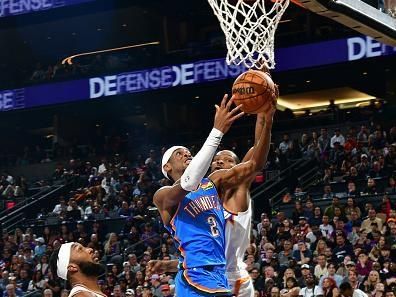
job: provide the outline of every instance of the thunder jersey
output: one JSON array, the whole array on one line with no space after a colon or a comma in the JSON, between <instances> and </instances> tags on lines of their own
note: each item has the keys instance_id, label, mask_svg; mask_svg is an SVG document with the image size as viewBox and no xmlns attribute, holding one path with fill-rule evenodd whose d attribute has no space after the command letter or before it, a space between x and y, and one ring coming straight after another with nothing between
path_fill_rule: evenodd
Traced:
<instances>
[{"instance_id":1,"label":"thunder jersey","mask_svg":"<svg viewBox=\"0 0 396 297\"><path fill-rule=\"evenodd\" d=\"M251 202L249 202L249 208L244 212L240 212L236 215L230 213L226 211L225 214L227 219L226 224L226 236L226 257L227 261L226 266L226 272L246 272L246 265L243 260L244 260L245 253L250 242L250 238L251 224L252 213Z\"/></svg>"},{"instance_id":2,"label":"thunder jersey","mask_svg":"<svg viewBox=\"0 0 396 297\"><path fill-rule=\"evenodd\" d=\"M226 265L225 254L225 225L224 210L214 184L208 178L204 178L201 182L200 186L196 191L188 193L185 197L179 204L178 208L169 225L165 226L172 235L181 254L179 260L185 270L196 267L219 265Z\"/></svg>"}]
</instances>

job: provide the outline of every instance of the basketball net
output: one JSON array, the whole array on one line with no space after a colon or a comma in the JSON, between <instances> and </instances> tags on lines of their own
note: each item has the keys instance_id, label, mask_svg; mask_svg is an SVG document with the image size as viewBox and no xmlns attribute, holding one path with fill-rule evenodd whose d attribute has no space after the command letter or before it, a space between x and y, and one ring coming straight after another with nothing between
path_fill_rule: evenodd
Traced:
<instances>
[{"instance_id":1,"label":"basketball net","mask_svg":"<svg viewBox=\"0 0 396 297\"><path fill-rule=\"evenodd\" d=\"M232 63L236 65L244 64L248 68L260 69L265 66L270 69L275 68L274 45L274 38L276 29L282 16L289 4L290 0L277 0L273 1L265 0L208 0L208 1L219 21L222 29L225 34L228 53L226 61L229 66Z\"/></svg>"}]
</instances>

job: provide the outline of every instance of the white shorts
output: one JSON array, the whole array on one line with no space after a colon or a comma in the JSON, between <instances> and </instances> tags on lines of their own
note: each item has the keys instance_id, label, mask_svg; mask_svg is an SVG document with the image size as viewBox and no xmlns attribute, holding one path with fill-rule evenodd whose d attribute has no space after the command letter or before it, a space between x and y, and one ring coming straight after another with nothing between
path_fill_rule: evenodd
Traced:
<instances>
[{"instance_id":1,"label":"white shorts","mask_svg":"<svg viewBox=\"0 0 396 297\"><path fill-rule=\"evenodd\" d=\"M243 272L227 272L227 278L233 294L237 297L254 297L254 290L253 283L249 275L245 269Z\"/></svg>"}]
</instances>

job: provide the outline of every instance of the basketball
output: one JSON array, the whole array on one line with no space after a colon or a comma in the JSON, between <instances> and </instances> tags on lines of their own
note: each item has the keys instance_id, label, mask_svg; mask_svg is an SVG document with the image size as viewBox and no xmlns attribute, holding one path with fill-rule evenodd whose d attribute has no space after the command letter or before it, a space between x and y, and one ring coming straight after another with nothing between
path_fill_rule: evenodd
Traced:
<instances>
[{"instance_id":1,"label":"basketball","mask_svg":"<svg viewBox=\"0 0 396 297\"><path fill-rule=\"evenodd\" d=\"M268 74L261 71L253 70L249 70L249 71L242 73L235 81L233 85L232 92L234 96L234 103L238 105L242 104L241 110L249 114L256 114L265 110L268 108L268 104L272 103L272 101L276 99L276 87L270 76Z\"/></svg>"}]
</instances>

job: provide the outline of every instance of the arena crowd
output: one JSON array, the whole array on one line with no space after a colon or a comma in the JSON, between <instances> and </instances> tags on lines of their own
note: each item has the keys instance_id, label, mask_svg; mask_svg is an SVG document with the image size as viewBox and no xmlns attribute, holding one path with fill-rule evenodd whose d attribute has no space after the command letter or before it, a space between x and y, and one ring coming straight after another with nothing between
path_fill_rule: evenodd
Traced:
<instances>
[{"instance_id":1,"label":"arena crowd","mask_svg":"<svg viewBox=\"0 0 396 297\"><path fill-rule=\"evenodd\" d=\"M254 284L257 296L273 297L314 296L336 297L358 289L369 296L382 297L395 296L396 284L396 211L392 194L396 194L395 170L396 160L396 127L365 124L358 128L329 129L323 128L311 133L303 133L295 140L285 133L281 141L274 144L268 160L267 170L280 169L301 158L314 159L321 168L322 178L317 185L303 190L299 185L284 196L283 204L294 208L290 214L282 211L264 212L253 223L251 233L251 242L246 252L246 265ZM0 290L3 297L26 296L67 297L70 288L54 277L48 266L48 260L52 251L64 242L76 241L94 249L96 257L106 266L106 273L99 281L102 291L108 296L147 296L166 297L173 296L174 286L174 274L167 274L146 276L146 263L152 259L175 259L179 256L172 239L163 227L157 211L152 202L153 195L158 188L169 183L161 174L160 167L161 152L152 150L144 158L140 156L132 161L115 154L93 161L74 159L63 167L59 166L53 176L53 180L72 182L73 190L67 195L59 197L55 207L43 210L41 216L52 218L54 222L34 227L23 225L13 231L4 231L0 240ZM24 189L26 183L7 173L1 177L0 192L3 199L10 199ZM366 202L367 196L378 196L375 203ZM112 219L123 222L117 231Z\"/></svg>"}]
</instances>

